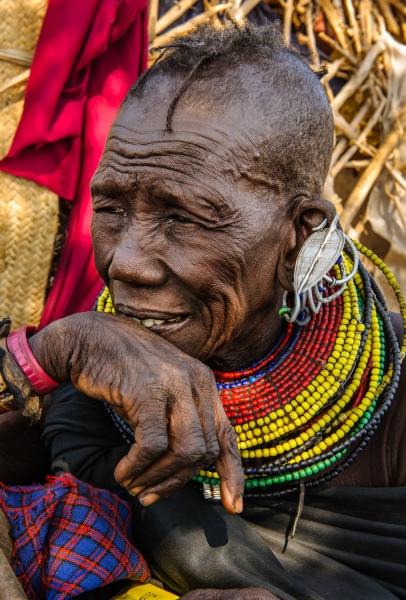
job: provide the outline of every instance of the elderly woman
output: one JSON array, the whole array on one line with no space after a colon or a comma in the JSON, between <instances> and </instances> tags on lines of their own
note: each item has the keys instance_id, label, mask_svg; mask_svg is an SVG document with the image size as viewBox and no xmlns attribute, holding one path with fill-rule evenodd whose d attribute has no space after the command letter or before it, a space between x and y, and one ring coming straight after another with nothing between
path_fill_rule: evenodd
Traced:
<instances>
[{"instance_id":1,"label":"elderly woman","mask_svg":"<svg viewBox=\"0 0 406 600\"><path fill-rule=\"evenodd\" d=\"M401 373L402 320L389 314L377 286L359 262L355 248L336 226L335 207L321 197L332 149L334 130L330 106L317 76L283 40L276 29L229 25L219 30L205 27L163 49L161 57L129 93L111 129L103 157L92 182L94 216L92 230L96 266L106 285L98 301L98 311L72 316L55 323L28 339L36 362L54 382L67 382L54 391L43 434L55 474L67 472L93 485L117 492L121 483L133 505L133 528L138 544L156 576L177 593L212 587L212 592L192 592L190 598L231 599L385 599L406 598L406 475L404 386L395 394ZM373 255L401 300L399 289L390 271Z\"/></svg>"}]
</instances>

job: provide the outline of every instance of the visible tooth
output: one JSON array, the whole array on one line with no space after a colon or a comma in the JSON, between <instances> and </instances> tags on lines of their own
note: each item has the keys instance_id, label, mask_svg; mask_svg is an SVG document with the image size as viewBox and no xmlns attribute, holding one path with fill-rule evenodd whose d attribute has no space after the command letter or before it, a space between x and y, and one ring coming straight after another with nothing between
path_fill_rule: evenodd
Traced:
<instances>
[{"instance_id":1,"label":"visible tooth","mask_svg":"<svg viewBox=\"0 0 406 600\"><path fill-rule=\"evenodd\" d=\"M141 320L137 318L133 317L132 316L133 320L134 320L138 323L141 323Z\"/></svg>"},{"instance_id":2,"label":"visible tooth","mask_svg":"<svg viewBox=\"0 0 406 600\"><path fill-rule=\"evenodd\" d=\"M166 322L166 323L177 322L181 321L182 317L180 316L178 317L166 320L152 319L144 319L140 321L140 320L134 317L132 318L135 320L140 323L144 326L148 328L152 327L154 325L159 325Z\"/></svg>"}]
</instances>

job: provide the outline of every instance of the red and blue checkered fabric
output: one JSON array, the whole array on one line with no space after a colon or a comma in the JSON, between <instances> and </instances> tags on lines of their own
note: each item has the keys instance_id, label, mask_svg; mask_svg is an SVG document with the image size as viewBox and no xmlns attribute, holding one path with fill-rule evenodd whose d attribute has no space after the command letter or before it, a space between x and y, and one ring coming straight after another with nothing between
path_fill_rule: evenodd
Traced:
<instances>
[{"instance_id":1,"label":"red and blue checkered fabric","mask_svg":"<svg viewBox=\"0 0 406 600\"><path fill-rule=\"evenodd\" d=\"M92 487L67 474L60 477L48 477L45 485L37 485L26 487L8 487L0 485L0 505L5 512L12 527L11 533L14 543L12 567L30 600L66 600L86 591L93 590L118 580L128 578L144 581L151 575L145 560L133 545L131 533L131 508L129 504L112 493Z\"/></svg>"}]
</instances>

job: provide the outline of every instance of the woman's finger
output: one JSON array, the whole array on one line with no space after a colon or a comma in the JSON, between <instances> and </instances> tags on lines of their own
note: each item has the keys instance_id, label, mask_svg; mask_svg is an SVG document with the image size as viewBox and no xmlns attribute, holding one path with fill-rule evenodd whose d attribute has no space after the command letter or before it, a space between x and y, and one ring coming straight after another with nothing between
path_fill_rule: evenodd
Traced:
<instances>
[{"instance_id":1,"label":"woman's finger","mask_svg":"<svg viewBox=\"0 0 406 600\"><path fill-rule=\"evenodd\" d=\"M169 447L166 453L146 470L126 484L127 489L134 494L140 494L139 498L148 504L154 502L161 497L167 497L180 489L200 470L213 463L213 455L208 456L202 429L196 408L191 397L183 397L182 401L175 404L169 425ZM212 394L212 413L214 420L216 434L220 449L220 453L214 462L218 473L221 479L221 496L223 504L228 511L233 514L241 512L243 508L244 476L236 441L235 434L226 416L220 400L217 394Z\"/></svg>"},{"instance_id":2,"label":"woman's finger","mask_svg":"<svg viewBox=\"0 0 406 600\"><path fill-rule=\"evenodd\" d=\"M128 488L151 485L159 481L163 481L176 472L199 461L204 461L207 457L206 446L198 413L192 396L190 380L184 377L177 377L166 392L165 405L171 407L163 422L162 414L158 420L159 430L154 425L154 420L145 417L146 411L140 411L140 417L136 432L136 443L132 447L129 453L118 465L115 474L117 480Z\"/></svg>"},{"instance_id":3,"label":"woman's finger","mask_svg":"<svg viewBox=\"0 0 406 600\"><path fill-rule=\"evenodd\" d=\"M139 417L136 432L136 442L130 448L129 452L117 465L114 475L117 482L125 486L132 481L165 453L168 448L168 433L165 412L156 406L153 414L146 404L139 412Z\"/></svg>"},{"instance_id":4,"label":"woman's finger","mask_svg":"<svg viewBox=\"0 0 406 600\"><path fill-rule=\"evenodd\" d=\"M216 469L221 479L221 498L226 510L233 514L242 512L243 508L244 477L240 457L238 453L234 432L227 421L218 428L220 438L224 451L223 455L219 457L215 463ZM141 502L146 506L150 505L160 498L169 496L181 489L188 482L203 468L207 466L207 461L199 460L183 469L175 468L179 463L174 459L170 468L174 474L166 479L155 478L155 485L144 485L147 480L142 475L128 486L128 491L134 495L138 495ZM167 454L158 461L166 462Z\"/></svg>"},{"instance_id":5,"label":"woman's finger","mask_svg":"<svg viewBox=\"0 0 406 600\"><path fill-rule=\"evenodd\" d=\"M206 366L204 370L196 374L197 383L195 387L196 405L198 409L208 450L212 451L206 466L210 466L214 463L221 480L221 498L224 506L231 514L242 512L243 507L244 477L241 461L238 451L235 433L226 415L219 396L213 374L206 371Z\"/></svg>"},{"instance_id":6,"label":"woman's finger","mask_svg":"<svg viewBox=\"0 0 406 600\"><path fill-rule=\"evenodd\" d=\"M185 486L202 467L202 463L196 463L176 472L173 476L166 479L152 486L128 488L127 491L133 495L138 495L139 499L144 506L148 506L161 498L167 497L175 493Z\"/></svg>"},{"instance_id":7,"label":"woman's finger","mask_svg":"<svg viewBox=\"0 0 406 600\"><path fill-rule=\"evenodd\" d=\"M207 450L207 466L213 465L219 454L220 448L217 436L213 407L220 401L213 373L206 367L206 366L202 365L199 369L195 369L192 376L192 392L195 405L199 416Z\"/></svg>"},{"instance_id":8,"label":"woman's finger","mask_svg":"<svg viewBox=\"0 0 406 600\"><path fill-rule=\"evenodd\" d=\"M243 495L245 486L243 469L237 445L236 435L224 411L223 407L219 398L214 403L213 410L214 414L216 431L220 449L219 455L215 463L216 470L221 480L221 496L222 502L227 511L233 514L242 512L243 508Z\"/></svg>"},{"instance_id":9,"label":"woman's finger","mask_svg":"<svg viewBox=\"0 0 406 600\"><path fill-rule=\"evenodd\" d=\"M145 470L133 479L131 483L126 485L127 489L150 486L155 486L185 469L193 469L195 464L204 465L213 455L208 456L206 445L197 409L192 397L190 386L183 386L182 392L177 392L177 400L173 403L168 425L168 450ZM138 440L138 429L137 431L137 442Z\"/></svg>"}]
</instances>

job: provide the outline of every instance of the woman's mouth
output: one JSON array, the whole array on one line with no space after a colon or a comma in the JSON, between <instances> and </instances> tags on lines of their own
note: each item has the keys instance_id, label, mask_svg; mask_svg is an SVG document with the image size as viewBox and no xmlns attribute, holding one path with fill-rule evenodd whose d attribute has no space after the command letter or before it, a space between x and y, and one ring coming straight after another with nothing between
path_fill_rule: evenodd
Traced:
<instances>
[{"instance_id":1,"label":"woman's mouth","mask_svg":"<svg viewBox=\"0 0 406 600\"><path fill-rule=\"evenodd\" d=\"M165 336L176 332L183 327L185 323L189 320L188 316L178 316L173 318L161 319L152 318L140 319L136 317L131 318L143 326L148 329L152 332Z\"/></svg>"},{"instance_id":2,"label":"woman's mouth","mask_svg":"<svg viewBox=\"0 0 406 600\"><path fill-rule=\"evenodd\" d=\"M182 316L179 316L174 318L168 319L154 319L150 318L144 319L140 319L135 317L131 317L132 319L141 324L145 327L150 328L151 328L156 325L168 324L170 323L179 322L182 320Z\"/></svg>"},{"instance_id":3,"label":"woman's mouth","mask_svg":"<svg viewBox=\"0 0 406 600\"><path fill-rule=\"evenodd\" d=\"M177 315L155 311L147 310L136 310L132 309L127 306L118 305L116 308L117 313L121 314L130 318L151 331L157 333L171 333L181 328L189 319L189 315Z\"/></svg>"}]
</instances>

